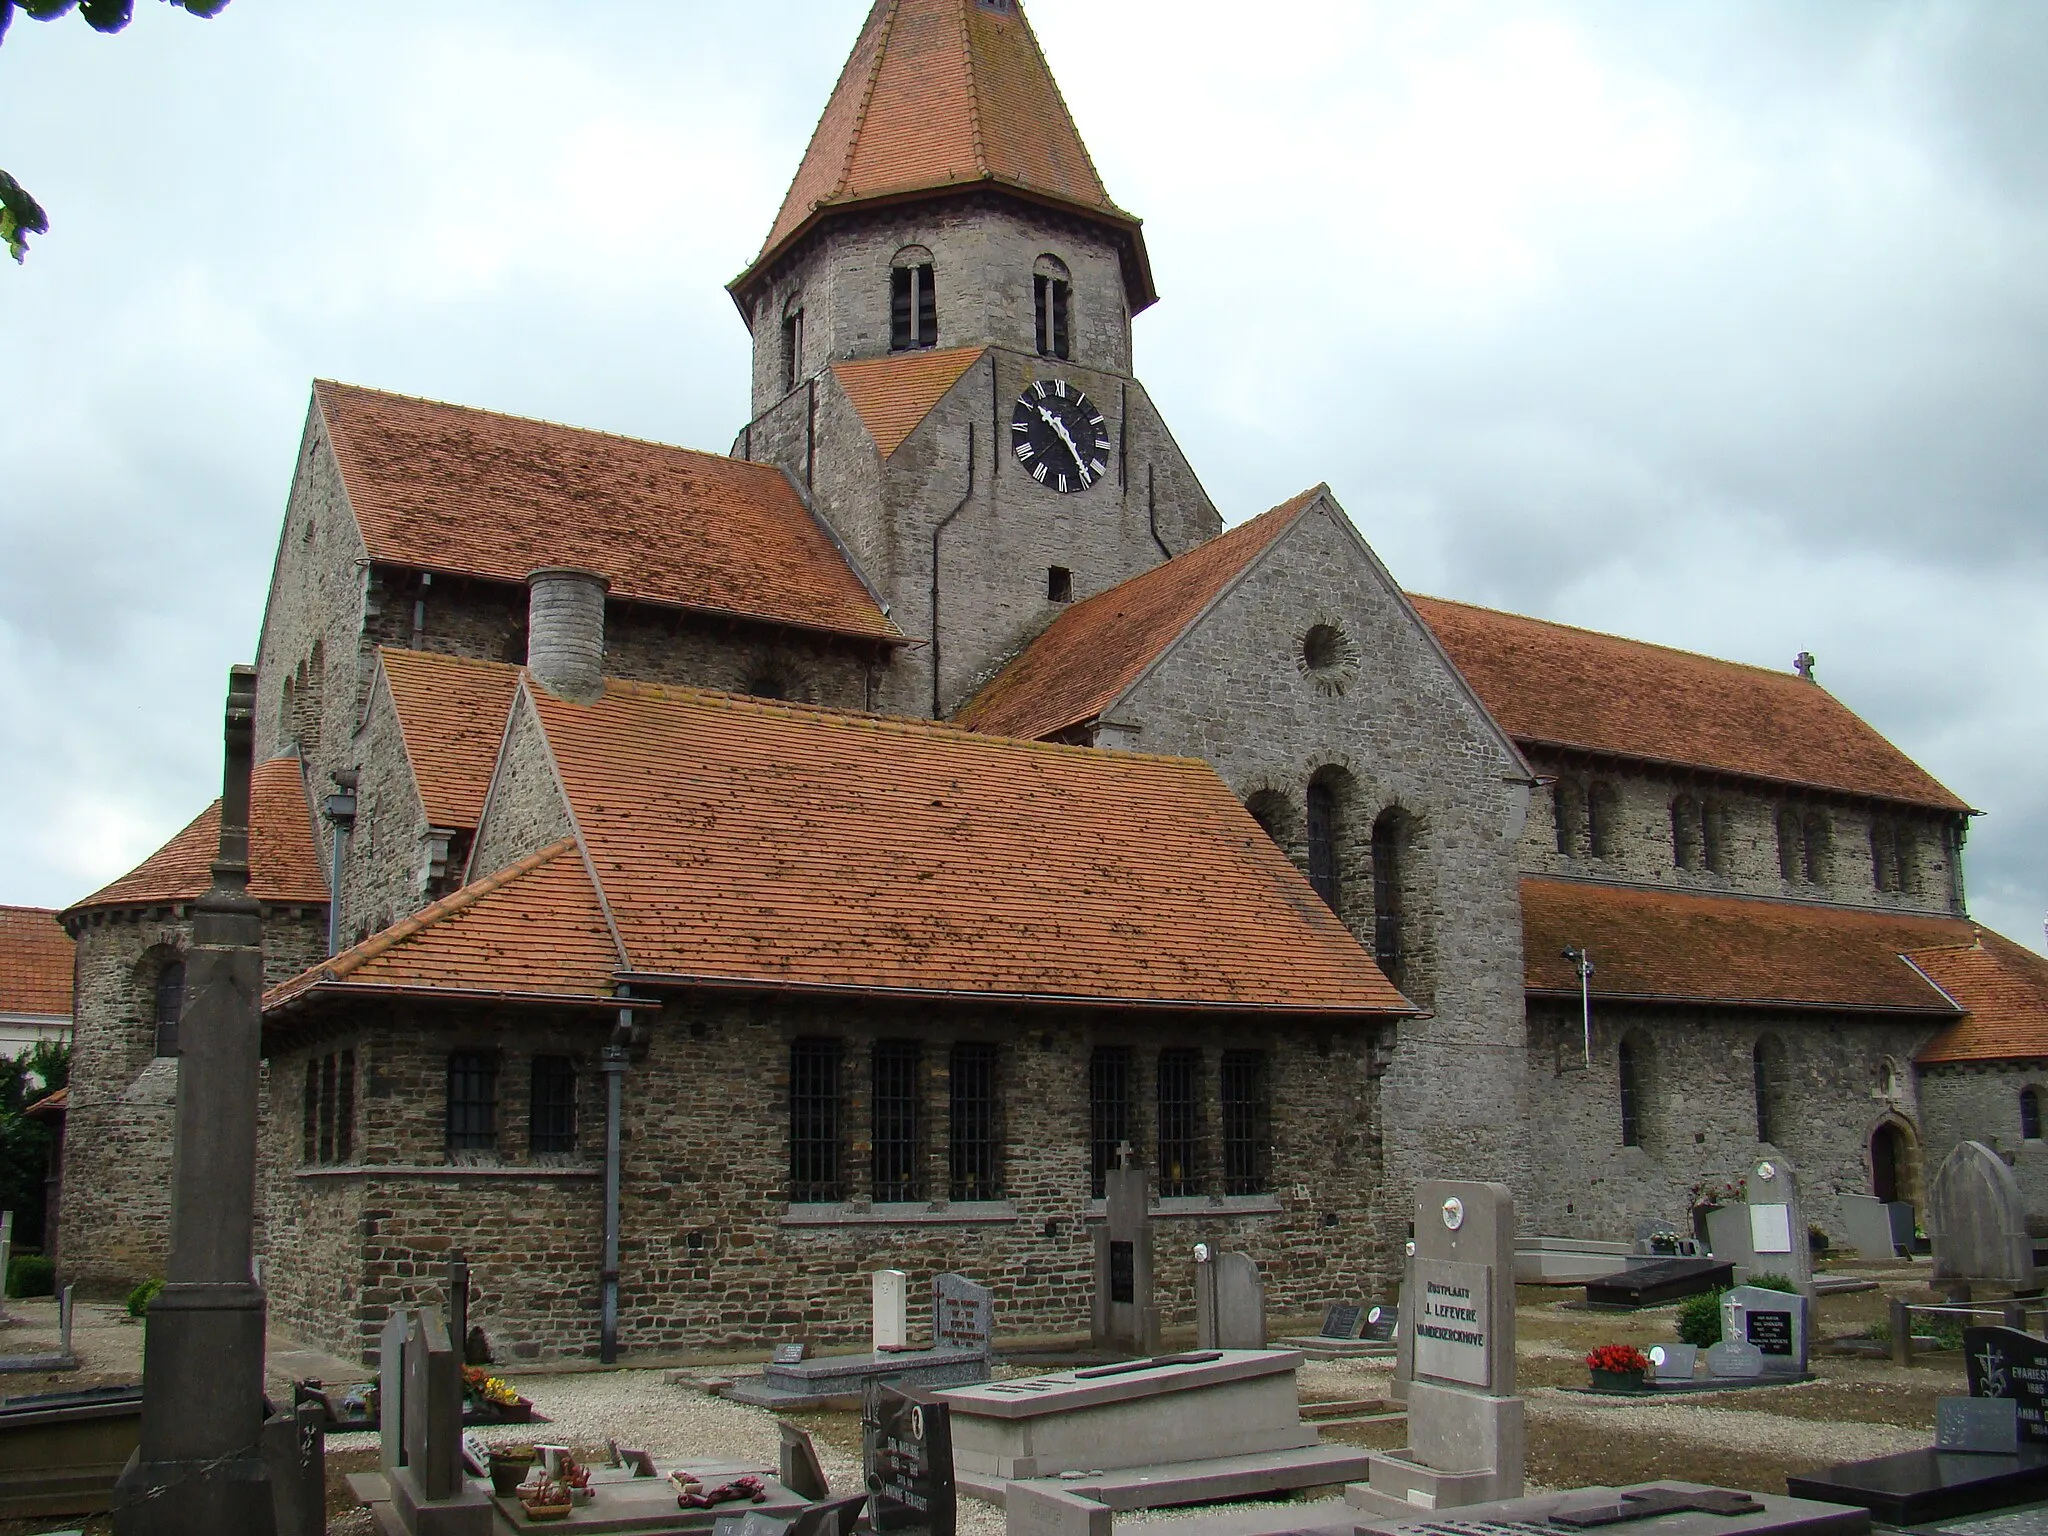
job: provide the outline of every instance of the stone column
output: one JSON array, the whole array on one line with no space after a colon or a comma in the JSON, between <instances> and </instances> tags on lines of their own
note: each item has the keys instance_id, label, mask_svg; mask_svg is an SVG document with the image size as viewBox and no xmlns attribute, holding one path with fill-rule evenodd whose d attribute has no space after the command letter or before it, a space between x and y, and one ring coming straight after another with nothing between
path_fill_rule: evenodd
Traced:
<instances>
[{"instance_id":1,"label":"stone column","mask_svg":"<svg viewBox=\"0 0 2048 1536\"><path fill-rule=\"evenodd\" d=\"M150 1305L144 1349L144 1396L139 1448L117 1485L115 1524L120 1536L206 1536L229 1531L265 1536L275 1530L272 1489L261 1446L266 1300L252 1277L251 1250L255 1191L262 971L260 907L247 893L255 670L237 666L230 673L225 729L225 767L218 850L211 888L196 906L181 1020L168 1283Z\"/></svg>"}]
</instances>

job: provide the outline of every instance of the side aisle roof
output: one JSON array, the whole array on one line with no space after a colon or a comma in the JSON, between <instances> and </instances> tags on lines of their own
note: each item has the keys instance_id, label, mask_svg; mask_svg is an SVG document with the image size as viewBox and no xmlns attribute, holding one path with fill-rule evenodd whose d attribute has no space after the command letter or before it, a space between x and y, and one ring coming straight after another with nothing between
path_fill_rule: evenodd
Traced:
<instances>
[{"instance_id":1,"label":"side aisle roof","mask_svg":"<svg viewBox=\"0 0 2048 1536\"><path fill-rule=\"evenodd\" d=\"M480 818L521 669L511 664L385 647L378 652L428 822L437 827L474 828Z\"/></svg>"}]
</instances>

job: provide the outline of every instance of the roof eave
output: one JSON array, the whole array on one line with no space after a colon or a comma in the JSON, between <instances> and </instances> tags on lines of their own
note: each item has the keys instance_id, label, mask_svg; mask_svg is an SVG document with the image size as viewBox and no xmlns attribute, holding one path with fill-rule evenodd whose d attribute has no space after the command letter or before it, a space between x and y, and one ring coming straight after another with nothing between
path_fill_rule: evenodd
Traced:
<instances>
[{"instance_id":1,"label":"roof eave","mask_svg":"<svg viewBox=\"0 0 2048 1536\"><path fill-rule=\"evenodd\" d=\"M600 993L576 992L568 993L539 989L438 986L420 983L351 981L344 979L319 979L284 996L273 995L265 998L261 1012L266 1021L300 1010L315 999L358 997L397 997L425 1000L582 1008L606 1011L659 1008L658 1002Z\"/></svg>"},{"instance_id":2,"label":"roof eave","mask_svg":"<svg viewBox=\"0 0 2048 1536\"><path fill-rule=\"evenodd\" d=\"M1884 804L1901 805L1955 815L1980 816L1985 813L1952 796L1945 801L1886 794L1816 781L1784 778L1718 765L1665 757L1579 742L1568 742L1512 731L1508 733L1518 745L1560 752L1575 752L1617 761L1648 764L1663 768L1702 773L1751 783L1837 795Z\"/></svg>"},{"instance_id":3,"label":"roof eave","mask_svg":"<svg viewBox=\"0 0 2048 1536\"><path fill-rule=\"evenodd\" d=\"M1958 1016L1958 1009L1934 1005L1878 1004L1839 1000L1701 995L1676 993L1596 992L1591 993L1591 1003L1746 1008L1928 1017L1951 1020ZM1582 997L1578 987L1524 987L1526 997L1578 1003Z\"/></svg>"}]
</instances>

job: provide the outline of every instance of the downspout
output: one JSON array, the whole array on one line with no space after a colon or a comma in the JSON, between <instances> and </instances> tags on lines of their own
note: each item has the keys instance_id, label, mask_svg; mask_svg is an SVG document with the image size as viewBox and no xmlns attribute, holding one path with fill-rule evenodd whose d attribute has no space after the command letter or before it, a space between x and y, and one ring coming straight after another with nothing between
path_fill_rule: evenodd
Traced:
<instances>
[{"instance_id":1,"label":"downspout","mask_svg":"<svg viewBox=\"0 0 2048 1536\"><path fill-rule=\"evenodd\" d=\"M630 1010L621 1009L616 1027L600 1058L606 1089L606 1109L600 1360L603 1364L616 1364L618 1341L622 1118L623 1077L627 1068L633 1025Z\"/></svg>"},{"instance_id":2,"label":"downspout","mask_svg":"<svg viewBox=\"0 0 2048 1536\"><path fill-rule=\"evenodd\" d=\"M1173 553L1160 535L1157 521L1154 488L1154 474L1153 465L1147 464L1147 506L1149 531L1154 542L1168 561L1174 558Z\"/></svg>"},{"instance_id":3,"label":"downspout","mask_svg":"<svg viewBox=\"0 0 2048 1536\"><path fill-rule=\"evenodd\" d=\"M807 383L807 414L804 483L807 491L814 489L815 442L817 381L814 375Z\"/></svg>"},{"instance_id":4,"label":"downspout","mask_svg":"<svg viewBox=\"0 0 2048 1536\"><path fill-rule=\"evenodd\" d=\"M941 702L940 581L940 553L941 537L946 529L965 509L975 490L976 438L975 425L970 422L967 431L967 483L959 502L933 529L931 544L930 614L931 622L930 648L932 672L931 697L931 716L935 721L943 718Z\"/></svg>"}]
</instances>

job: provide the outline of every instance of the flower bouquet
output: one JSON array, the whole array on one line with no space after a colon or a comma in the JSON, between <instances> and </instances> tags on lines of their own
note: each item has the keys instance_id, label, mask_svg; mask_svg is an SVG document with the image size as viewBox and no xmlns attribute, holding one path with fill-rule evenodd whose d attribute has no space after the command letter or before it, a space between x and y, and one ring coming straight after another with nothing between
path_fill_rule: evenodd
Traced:
<instances>
[{"instance_id":1,"label":"flower bouquet","mask_svg":"<svg viewBox=\"0 0 2048 1536\"><path fill-rule=\"evenodd\" d=\"M465 1403L470 1421L488 1423L522 1423L531 1420L533 1405L509 1386L503 1378L491 1375L483 1367L465 1366L463 1370Z\"/></svg>"},{"instance_id":2,"label":"flower bouquet","mask_svg":"<svg viewBox=\"0 0 2048 1536\"><path fill-rule=\"evenodd\" d=\"M1605 1392L1640 1392L1652 1362L1636 1346L1624 1344L1607 1344L1597 1348L1584 1358L1591 1373L1592 1390Z\"/></svg>"}]
</instances>

